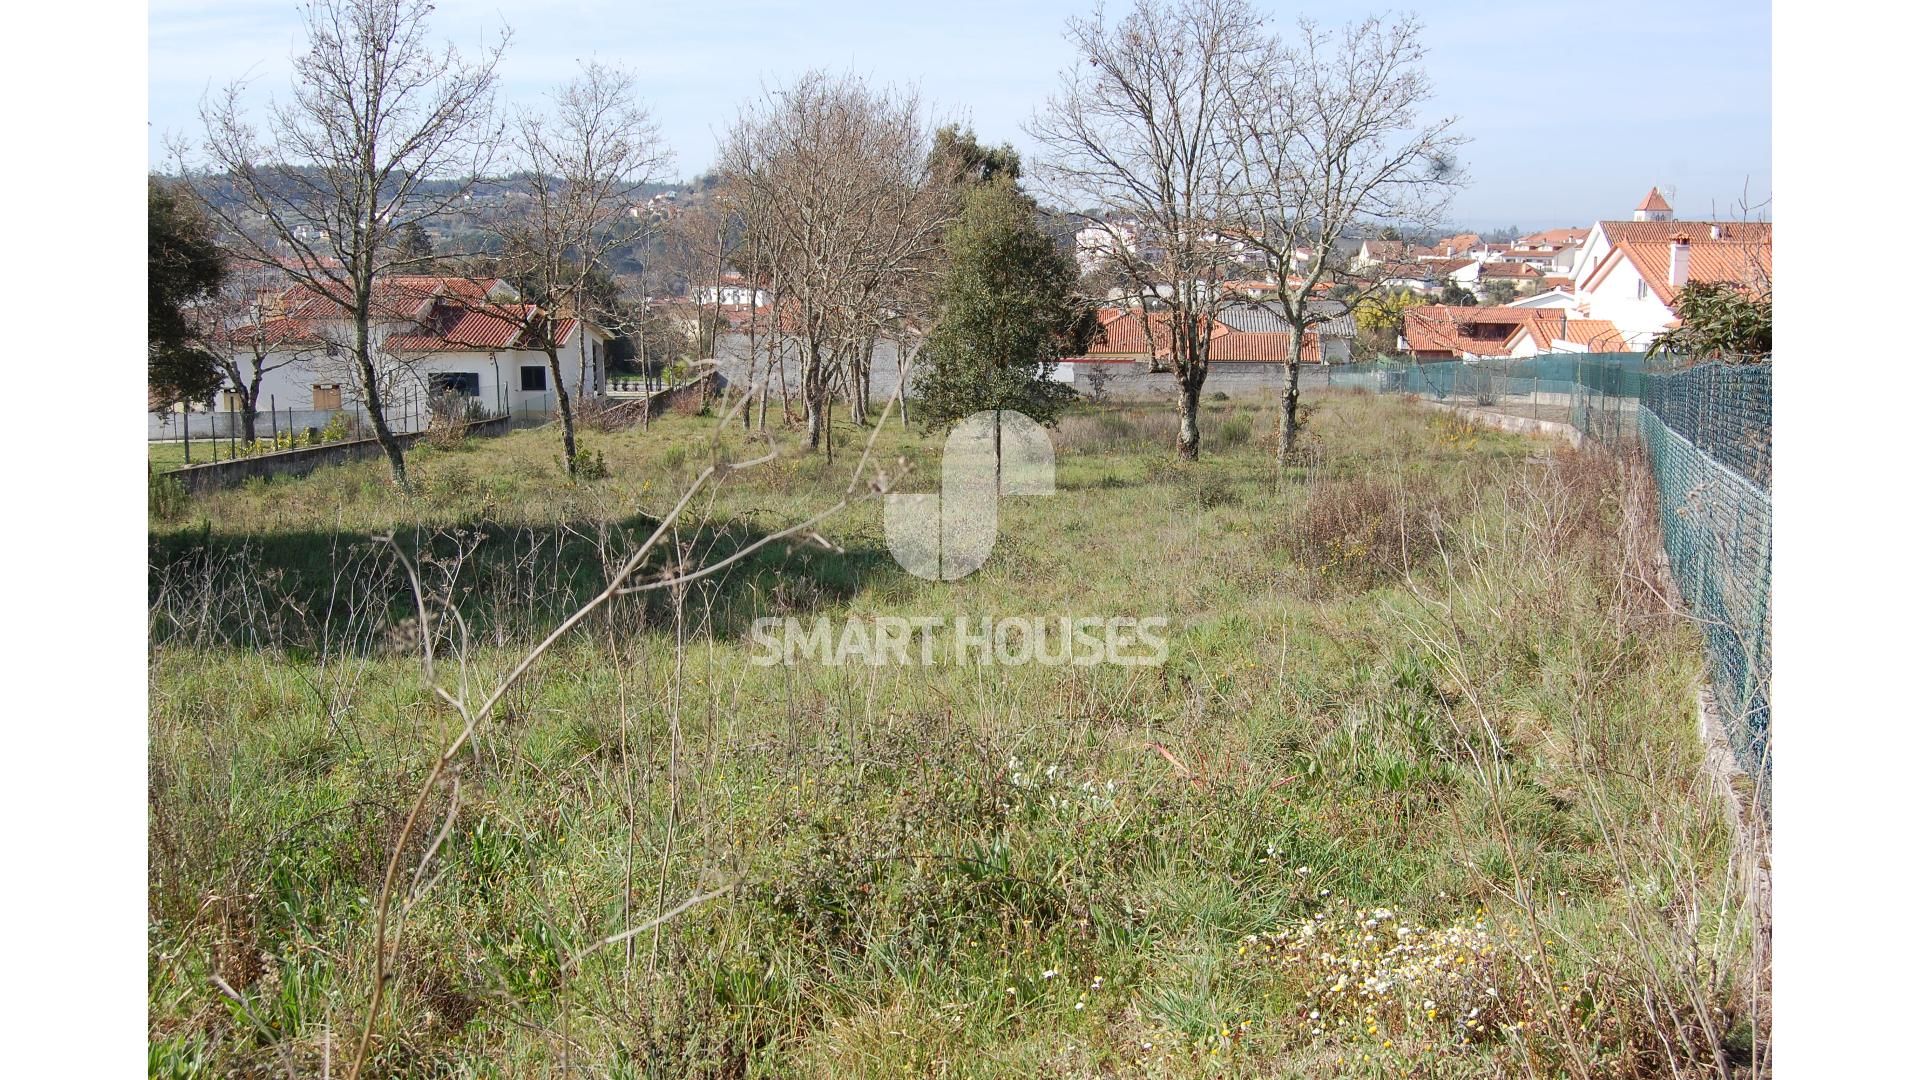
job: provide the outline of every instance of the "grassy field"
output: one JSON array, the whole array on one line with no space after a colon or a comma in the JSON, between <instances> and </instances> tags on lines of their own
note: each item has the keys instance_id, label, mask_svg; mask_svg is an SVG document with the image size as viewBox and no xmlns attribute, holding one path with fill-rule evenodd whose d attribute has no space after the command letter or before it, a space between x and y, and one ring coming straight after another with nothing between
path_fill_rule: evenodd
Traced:
<instances>
[{"instance_id":1,"label":"grassy field","mask_svg":"<svg viewBox=\"0 0 1920 1080\"><path fill-rule=\"evenodd\" d=\"M1627 509L1646 492L1630 466L1474 428L1396 399L1317 398L1300 466L1273 466L1270 410L1255 402L1209 402L1201 463L1172 461L1169 410L1089 406L1062 421L1056 494L1003 500L998 547L981 572L956 583L925 583L892 563L874 500L821 523L817 540L779 541L693 585L619 597L586 619L509 688L436 786L402 854L389 978L365 1076L1709 1076L1747 1073L1766 1036L1764 977L1751 966L1753 919L1693 731L1698 638L1657 591L1653 544ZM568 485L544 431L412 452L416 493L400 495L370 461L154 507L150 545L150 1039L153 1076L345 1074L373 989L376 896L410 803L462 721L426 684L420 643L432 642L437 684L471 702L592 593L705 466L762 452L710 417L584 438L606 477ZM754 665L753 617L1168 617L1163 666ZM636 581L711 562L835 503L867 432L844 426L835 462L789 452L705 488ZM913 492L938 484L938 442L893 423L877 439L873 463ZM419 567L424 623L400 555Z\"/></svg>"}]
</instances>

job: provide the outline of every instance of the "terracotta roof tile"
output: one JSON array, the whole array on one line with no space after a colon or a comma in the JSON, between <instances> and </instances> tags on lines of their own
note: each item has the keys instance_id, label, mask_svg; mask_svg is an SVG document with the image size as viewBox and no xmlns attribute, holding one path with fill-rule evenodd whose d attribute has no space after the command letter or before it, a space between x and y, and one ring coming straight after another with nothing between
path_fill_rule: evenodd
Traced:
<instances>
[{"instance_id":1,"label":"terracotta roof tile","mask_svg":"<svg viewBox=\"0 0 1920 1080\"><path fill-rule=\"evenodd\" d=\"M1771 242L1701 241L1696 239L1689 243L1688 280L1703 282L1726 282L1758 290L1771 280ZM1671 258L1671 242L1664 239L1658 242L1628 241L1616 245L1619 256L1631 261L1637 271L1663 304L1671 306L1678 291L1667 282ZM1603 263L1602 272L1610 268Z\"/></svg>"}]
</instances>

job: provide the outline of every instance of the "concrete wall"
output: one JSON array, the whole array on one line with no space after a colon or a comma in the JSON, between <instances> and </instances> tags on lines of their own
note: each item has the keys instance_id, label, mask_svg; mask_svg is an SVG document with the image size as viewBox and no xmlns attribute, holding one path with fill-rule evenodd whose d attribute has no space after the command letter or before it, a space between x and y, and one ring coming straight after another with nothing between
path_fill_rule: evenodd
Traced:
<instances>
[{"instance_id":1,"label":"concrete wall","mask_svg":"<svg viewBox=\"0 0 1920 1080\"><path fill-rule=\"evenodd\" d=\"M1171 373L1151 373L1144 362L1129 362L1096 364L1064 362L1056 367L1055 379L1073 386L1085 398L1168 398L1175 397L1178 388ZM1285 365L1280 363L1224 362L1212 363L1203 393L1254 394L1279 392L1285 388ZM746 336L736 335L721 338L718 348L719 373L731 386L744 387L750 379L756 382L766 379L766 343L762 342L758 360L748 366ZM892 396L898 383L897 350L892 342L880 341L875 348L869 400L878 405ZM1323 388L1354 376L1341 365L1303 365L1300 384L1304 388ZM798 395L800 364L790 350L784 367L788 393ZM777 399L781 390L776 380L770 393Z\"/></svg>"},{"instance_id":2,"label":"concrete wall","mask_svg":"<svg viewBox=\"0 0 1920 1080\"><path fill-rule=\"evenodd\" d=\"M383 452L376 439L366 438L184 467L165 474L178 480L189 494L239 485L254 477L303 476L322 466L380 457ZM506 434L510 425L509 417L499 417L468 424L468 436L489 437ZM419 433L398 435L401 446L408 446L421 437Z\"/></svg>"},{"instance_id":3,"label":"concrete wall","mask_svg":"<svg viewBox=\"0 0 1920 1080\"><path fill-rule=\"evenodd\" d=\"M1179 392L1175 376L1170 372L1151 372L1145 363L1062 363L1056 373L1088 400L1172 399ZM1231 396L1252 396L1276 394L1285 390L1286 366L1281 363L1249 362L1213 362L1201 394L1225 393ZM1306 364L1301 367L1299 385L1304 390L1351 386L1380 390L1380 373L1356 371L1345 365Z\"/></svg>"}]
</instances>

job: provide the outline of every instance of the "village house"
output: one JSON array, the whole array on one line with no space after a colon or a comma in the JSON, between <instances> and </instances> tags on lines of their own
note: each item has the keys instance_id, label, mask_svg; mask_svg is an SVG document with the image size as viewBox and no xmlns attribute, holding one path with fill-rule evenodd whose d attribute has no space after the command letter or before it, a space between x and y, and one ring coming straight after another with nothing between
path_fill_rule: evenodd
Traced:
<instances>
[{"instance_id":1,"label":"village house","mask_svg":"<svg viewBox=\"0 0 1920 1080\"><path fill-rule=\"evenodd\" d=\"M1167 396L1178 388L1171 373L1172 334L1171 314L1162 311L1142 312L1134 308L1106 307L1098 311L1096 335L1083 355L1062 359L1052 376L1089 396ZM1209 359L1208 388L1221 390L1266 391L1283 387L1292 334L1280 330L1239 330L1224 317L1210 324L1208 337ZM1251 325L1272 326L1278 318L1245 305L1229 309L1232 317ZM1304 338L1301 361L1308 363L1324 363L1321 334L1312 330ZM1341 341L1341 355L1350 353L1350 342Z\"/></svg>"},{"instance_id":2,"label":"village house","mask_svg":"<svg viewBox=\"0 0 1920 1080\"><path fill-rule=\"evenodd\" d=\"M1628 351L1628 344L1618 328L1608 321L1571 317L1566 309L1430 305L1409 308L1404 314L1400 347L1418 360L1448 360L1519 359L1551 353L1572 353Z\"/></svg>"},{"instance_id":3,"label":"village house","mask_svg":"<svg viewBox=\"0 0 1920 1080\"><path fill-rule=\"evenodd\" d=\"M544 314L501 280L424 276L394 276L375 282L372 335L386 416L397 430L413 430L425 422L433 399L452 394L476 414L547 413L557 405L548 358L528 331ZM251 318L223 329L224 346L240 356L242 370L250 370L256 355L264 358L259 407L308 411L353 410L365 407L350 350L354 328L347 307L335 297L304 284L259 295ZM569 392L578 399L604 392L609 336L587 320L558 316L553 323Z\"/></svg>"},{"instance_id":4,"label":"village house","mask_svg":"<svg viewBox=\"0 0 1920 1080\"><path fill-rule=\"evenodd\" d=\"M734 271L728 271L720 275L717 280L700 283L692 290L695 301L700 304L739 307L766 307L770 302L770 294L767 289L751 285L744 274Z\"/></svg>"},{"instance_id":5,"label":"village house","mask_svg":"<svg viewBox=\"0 0 1920 1080\"><path fill-rule=\"evenodd\" d=\"M1351 261L1357 266L1368 266L1381 263L1399 264L1418 260L1432 254L1432 249L1400 240L1365 239L1361 241Z\"/></svg>"},{"instance_id":6,"label":"village house","mask_svg":"<svg viewBox=\"0 0 1920 1080\"><path fill-rule=\"evenodd\" d=\"M1690 281L1727 282L1758 291L1771 288L1771 223L1675 220L1670 203L1655 188L1636 207L1630 220L1599 220L1587 233L1573 262L1573 309L1583 316L1613 322L1635 347L1645 348L1657 334L1677 324L1672 306L1678 291Z\"/></svg>"},{"instance_id":7,"label":"village house","mask_svg":"<svg viewBox=\"0 0 1920 1080\"><path fill-rule=\"evenodd\" d=\"M1083 273L1091 271L1123 251L1130 254L1138 251L1139 231L1133 223L1119 220L1090 222L1075 232L1074 239L1076 261Z\"/></svg>"}]
</instances>

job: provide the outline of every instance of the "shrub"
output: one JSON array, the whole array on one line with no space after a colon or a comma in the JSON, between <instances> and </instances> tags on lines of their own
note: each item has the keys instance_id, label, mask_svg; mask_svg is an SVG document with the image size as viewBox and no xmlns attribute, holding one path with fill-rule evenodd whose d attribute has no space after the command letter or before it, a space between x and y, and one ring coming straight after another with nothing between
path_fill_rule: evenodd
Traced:
<instances>
[{"instance_id":1,"label":"shrub","mask_svg":"<svg viewBox=\"0 0 1920 1080\"><path fill-rule=\"evenodd\" d=\"M154 519L162 521L176 521L183 515L189 503L189 498L183 485L177 477L165 474L149 475L149 513Z\"/></svg>"},{"instance_id":2,"label":"shrub","mask_svg":"<svg viewBox=\"0 0 1920 1080\"><path fill-rule=\"evenodd\" d=\"M1225 450L1240 447L1252 440L1253 424L1251 417L1236 414L1226 417L1214 434L1214 441L1216 449Z\"/></svg>"},{"instance_id":3,"label":"shrub","mask_svg":"<svg viewBox=\"0 0 1920 1080\"><path fill-rule=\"evenodd\" d=\"M583 447L577 449L575 461L575 479L584 482L600 481L612 475L603 454L599 449L589 450Z\"/></svg>"},{"instance_id":4,"label":"shrub","mask_svg":"<svg viewBox=\"0 0 1920 1080\"><path fill-rule=\"evenodd\" d=\"M345 411L336 411L327 424L318 433L318 441L323 444L350 440L362 437L362 425L358 417Z\"/></svg>"},{"instance_id":5,"label":"shrub","mask_svg":"<svg viewBox=\"0 0 1920 1080\"><path fill-rule=\"evenodd\" d=\"M1280 534L1281 545L1301 564L1327 576L1364 589L1401 577L1438 551L1442 532L1461 507L1454 491L1425 484L1418 488L1398 480L1366 475L1317 483Z\"/></svg>"}]
</instances>

